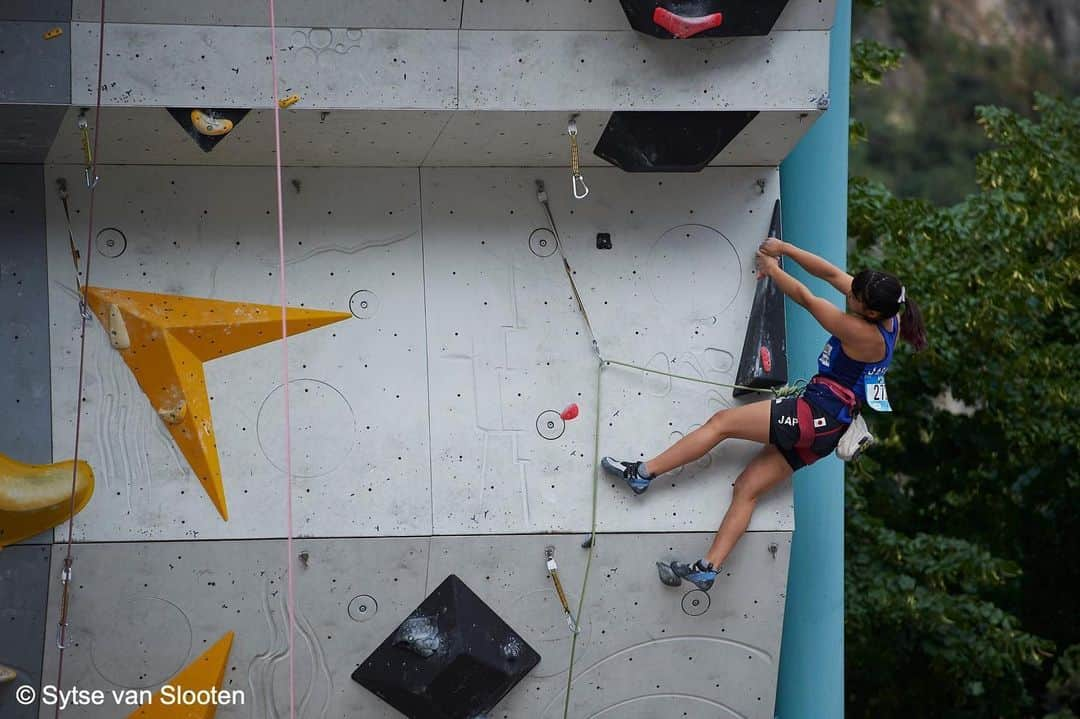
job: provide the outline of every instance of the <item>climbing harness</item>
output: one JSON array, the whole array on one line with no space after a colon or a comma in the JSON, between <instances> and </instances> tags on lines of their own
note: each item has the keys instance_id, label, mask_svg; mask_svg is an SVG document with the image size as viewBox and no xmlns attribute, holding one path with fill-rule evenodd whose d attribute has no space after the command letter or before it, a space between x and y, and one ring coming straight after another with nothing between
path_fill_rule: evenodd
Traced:
<instances>
[{"instance_id":1,"label":"climbing harness","mask_svg":"<svg viewBox=\"0 0 1080 719\"><path fill-rule=\"evenodd\" d=\"M561 582L559 577L557 564L554 557L554 547L550 545L545 548L546 566L564 611L569 629L573 634L577 634L579 629L573 617Z\"/></svg>"},{"instance_id":2,"label":"climbing harness","mask_svg":"<svg viewBox=\"0 0 1080 719\"><path fill-rule=\"evenodd\" d=\"M66 635L68 629L69 591L72 578L73 556L73 531L76 508L76 492L79 462L79 450L85 370L86 327L91 315L86 307L84 292L80 292L80 346L77 395L76 394L74 446L66 552L61 575L61 595L56 640L58 651L57 672L55 686L58 690L61 686ZM99 27L98 69L94 131L92 143L85 117L80 117L78 123L82 136L82 143L87 165L85 169L87 186L89 191L85 286L89 286L91 265L91 244L93 240L95 198L98 179L96 172L96 153L99 136L104 55L105 19L105 0L100 0ZM55 718L60 719L60 702L55 705ZM66 210L66 187L62 187L63 198ZM73 257L78 272L77 251ZM74 247L73 234L69 234L69 238Z\"/></svg>"},{"instance_id":3,"label":"climbing harness","mask_svg":"<svg viewBox=\"0 0 1080 719\"><path fill-rule=\"evenodd\" d=\"M586 185L580 170L580 153L577 138L578 132L576 122L577 115L573 115L569 121L567 131L569 138L571 157L572 191L575 199L584 199L589 193L589 189Z\"/></svg>"}]
</instances>

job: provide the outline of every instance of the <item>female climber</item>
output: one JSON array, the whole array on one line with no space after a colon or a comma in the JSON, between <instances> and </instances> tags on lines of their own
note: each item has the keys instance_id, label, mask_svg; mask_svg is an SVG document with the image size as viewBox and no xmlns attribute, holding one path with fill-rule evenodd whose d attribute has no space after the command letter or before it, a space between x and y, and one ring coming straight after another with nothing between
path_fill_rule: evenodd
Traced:
<instances>
[{"instance_id":1,"label":"female climber","mask_svg":"<svg viewBox=\"0 0 1080 719\"><path fill-rule=\"evenodd\" d=\"M897 277L884 272L865 270L853 277L822 258L772 237L763 242L757 253L758 280L770 276L782 292L807 310L831 336L818 359L818 373L811 379L800 397L785 397L718 411L704 424L655 457L642 461L623 461L602 457L604 471L623 479L635 494L643 494L657 476L699 459L725 439L735 438L754 441L765 445L739 475L734 485L732 500L708 552L698 561L657 563L662 583L677 587L684 578L703 590L709 590L727 557L747 527L758 498L802 468L831 453L863 404L887 410L884 382L898 334L917 351L926 347L925 331L920 312ZM781 269L777 258L787 255L811 274L828 282L846 296L847 313L811 293L806 286Z\"/></svg>"}]
</instances>

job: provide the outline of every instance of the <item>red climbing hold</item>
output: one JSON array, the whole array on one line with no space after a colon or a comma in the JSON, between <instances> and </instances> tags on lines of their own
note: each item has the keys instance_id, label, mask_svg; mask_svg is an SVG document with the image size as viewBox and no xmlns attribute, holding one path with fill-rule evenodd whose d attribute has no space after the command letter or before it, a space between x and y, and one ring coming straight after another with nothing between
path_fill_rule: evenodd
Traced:
<instances>
[{"instance_id":1,"label":"red climbing hold","mask_svg":"<svg viewBox=\"0 0 1080 719\"><path fill-rule=\"evenodd\" d=\"M576 403L572 403L563 410L560 416L564 421L574 420L579 415L579 408Z\"/></svg>"},{"instance_id":2,"label":"red climbing hold","mask_svg":"<svg viewBox=\"0 0 1080 719\"><path fill-rule=\"evenodd\" d=\"M762 369L767 373L772 371L772 358L769 350L764 344L760 348L760 354Z\"/></svg>"},{"instance_id":3,"label":"red climbing hold","mask_svg":"<svg viewBox=\"0 0 1080 719\"><path fill-rule=\"evenodd\" d=\"M688 38L719 26L723 23L723 13L715 13L698 17L685 17L677 15L668 10L657 6L653 14L654 23L671 33L675 38L682 39Z\"/></svg>"}]
</instances>

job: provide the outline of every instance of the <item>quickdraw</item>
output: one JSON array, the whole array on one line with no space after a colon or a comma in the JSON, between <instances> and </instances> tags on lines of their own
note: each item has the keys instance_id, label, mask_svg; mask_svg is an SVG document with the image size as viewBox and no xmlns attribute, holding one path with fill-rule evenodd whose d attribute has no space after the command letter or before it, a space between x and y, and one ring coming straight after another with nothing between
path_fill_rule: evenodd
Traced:
<instances>
[{"instance_id":1,"label":"quickdraw","mask_svg":"<svg viewBox=\"0 0 1080 719\"><path fill-rule=\"evenodd\" d=\"M96 176L92 144L90 136L88 123L84 115L80 115L78 119L77 124L81 134L81 142L84 158L84 169L87 187L91 190L95 188L100 178Z\"/></svg>"},{"instance_id":2,"label":"quickdraw","mask_svg":"<svg viewBox=\"0 0 1080 719\"><path fill-rule=\"evenodd\" d=\"M576 122L577 115L575 115L569 120L567 131L569 137L571 156L572 189L575 199L584 199L589 193L589 189L586 185L580 170L580 153L577 138L578 132Z\"/></svg>"},{"instance_id":3,"label":"quickdraw","mask_svg":"<svg viewBox=\"0 0 1080 719\"><path fill-rule=\"evenodd\" d=\"M566 595L559 577L557 564L554 557L554 547L549 545L545 549L546 566L564 611L569 629L575 635L581 630L575 621L568 602Z\"/></svg>"}]
</instances>

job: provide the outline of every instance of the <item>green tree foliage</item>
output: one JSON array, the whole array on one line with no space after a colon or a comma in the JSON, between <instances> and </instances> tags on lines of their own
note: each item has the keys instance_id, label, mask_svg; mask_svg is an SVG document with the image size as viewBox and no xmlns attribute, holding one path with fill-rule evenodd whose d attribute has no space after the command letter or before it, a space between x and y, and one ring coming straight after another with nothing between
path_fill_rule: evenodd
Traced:
<instances>
[{"instance_id":1,"label":"green tree foliage","mask_svg":"<svg viewBox=\"0 0 1080 719\"><path fill-rule=\"evenodd\" d=\"M1046 685L1051 665L1043 656L1080 642L1080 620L1073 588L1080 585L1080 565L1074 557L1080 535L1080 354L1076 350L1080 321L1080 101L1036 98L1035 121L1005 108L980 107L976 114L991 148L976 161L977 192L951 207L940 208L924 200L897 198L879 183L855 177L849 188L849 232L854 242L851 267L880 266L898 273L923 310L932 348L917 355L901 355L888 380L896 414L873 416L873 430L884 442L849 476L848 555L848 679L850 716L908 716L915 696L922 716L1030 717L1037 703L1050 707Z\"/></svg>"},{"instance_id":2,"label":"green tree foliage","mask_svg":"<svg viewBox=\"0 0 1080 719\"><path fill-rule=\"evenodd\" d=\"M1039 42L1022 47L984 44L956 33L949 25L933 18L951 0L890 0L884 3L858 3L855 12L856 36L876 33L879 40L895 43L904 51L906 73L895 75L887 93L865 83L852 88L852 113L863 122L861 135L854 127L853 139L867 139L852 150L851 162L855 174L878 180L903 197L923 197L941 205L955 204L977 189L973 168L975 158L991 146L986 136L973 130L975 107L989 104L1027 113L1029 100L1035 92L1068 96L1080 89L1080 73L1061 65L1061 60ZM860 48L857 42L853 47L853 69L858 65L860 54L871 53L871 47ZM976 7L965 15L974 23L980 22Z\"/></svg>"}]
</instances>

